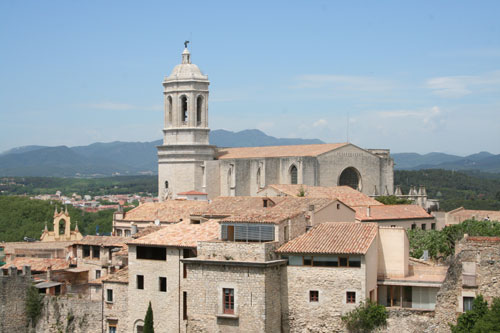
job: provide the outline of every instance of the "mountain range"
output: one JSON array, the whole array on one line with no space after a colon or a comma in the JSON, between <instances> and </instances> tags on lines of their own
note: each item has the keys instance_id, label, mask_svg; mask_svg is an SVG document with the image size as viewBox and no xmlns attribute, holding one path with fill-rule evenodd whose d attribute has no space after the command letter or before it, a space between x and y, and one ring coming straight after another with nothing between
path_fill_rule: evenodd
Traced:
<instances>
[{"instance_id":1,"label":"mountain range","mask_svg":"<svg viewBox=\"0 0 500 333\"><path fill-rule=\"evenodd\" d=\"M77 146L73 147L61 146L52 147L33 145L14 148L0 154L0 176L45 176L68 177L94 177L116 175L157 174L157 146L162 144L162 140L149 142L125 142L95 143L85 146ZM261 131L253 129L236 132L224 130L215 130L210 132L210 143L219 147L239 147L285 145L312 144L324 143L319 139L278 138L267 135Z\"/></svg>"},{"instance_id":2,"label":"mountain range","mask_svg":"<svg viewBox=\"0 0 500 333\"><path fill-rule=\"evenodd\" d=\"M85 146L77 146L73 147L61 146L51 147L35 145L18 147L0 154L0 176L44 176L67 177L94 177L118 175L157 174L157 146L162 144L161 140L149 142L125 142L95 143ZM401 153L391 154L395 162L395 169L404 170L435 169L462 170L473 170L496 173L500 173L500 155L496 155L486 152L482 152L464 157L442 153L435 152L422 155L415 153ZM210 133L210 143L219 147L238 147L313 144L324 143L319 139L278 138L267 135L261 131L254 129L235 132L224 130L215 130Z\"/></svg>"}]
</instances>

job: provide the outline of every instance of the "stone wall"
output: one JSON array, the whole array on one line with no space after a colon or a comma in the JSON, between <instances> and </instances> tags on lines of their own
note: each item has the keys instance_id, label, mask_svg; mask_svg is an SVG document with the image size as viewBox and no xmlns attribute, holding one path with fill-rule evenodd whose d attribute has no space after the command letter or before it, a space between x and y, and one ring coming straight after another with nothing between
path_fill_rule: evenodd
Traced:
<instances>
[{"instance_id":1,"label":"stone wall","mask_svg":"<svg viewBox=\"0 0 500 333\"><path fill-rule=\"evenodd\" d=\"M101 302L88 300L82 298L66 296L44 296L42 313L35 327L31 332L42 333L50 333L71 332L78 333L101 332L102 319Z\"/></svg>"},{"instance_id":2,"label":"stone wall","mask_svg":"<svg viewBox=\"0 0 500 333\"><path fill-rule=\"evenodd\" d=\"M185 289L187 293L187 332L280 332L280 318L279 314L280 304L279 296L280 292L279 279L280 270L275 266L268 267L262 266L229 265L209 263L190 263L188 267L188 279ZM227 315L223 314L222 299L223 288L234 288L234 298L235 304L234 315Z\"/></svg>"},{"instance_id":3,"label":"stone wall","mask_svg":"<svg viewBox=\"0 0 500 333\"><path fill-rule=\"evenodd\" d=\"M25 312L26 292L31 283L31 274L27 271L23 274L18 275L18 271L13 267L8 270L9 275L5 276L0 275L0 333L15 332L25 332L28 321Z\"/></svg>"},{"instance_id":4,"label":"stone wall","mask_svg":"<svg viewBox=\"0 0 500 333\"><path fill-rule=\"evenodd\" d=\"M287 266L282 268L281 293L282 301L282 324L285 332L308 332L327 333L340 331L344 328L341 319L341 315L355 308L366 296L365 277L365 265L363 259L361 268L320 267L302 266ZM348 292L356 292L356 304L346 304L346 293ZM319 297L317 302L310 302L310 291L318 291Z\"/></svg>"},{"instance_id":5,"label":"stone wall","mask_svg":"<svg viewBox=\"0 0 500 333\"><path fill-rule=\"evenodd\" d=\"M456 254L451 260L446 278L437 296L436 306L435 310L436 322L439 326L440 331L444 332L449 331L448 323L456 324L456 318L463 312L463 297L467 296L474 297L480 294L491 304L493 297L500 297L500 239L496 238L482 237L467 237L458 243L456 249ZM475 286L469 284L469 286L464 285L463 268L464 263L472 264L475 269Z\"/></svg>"},{"instance_id":6,"label":"stone wall","mask_svg":"<svg viewBox=\"0 0 500 333\"><path fill-rule=\"evenodd\" d=\"M278 242L268 242L264 243L250 242L249 243L243 242L213 241L198 242L197 258L201 259L220 260L243 261L263 261L274 260L279 257L273 252L278 247Z\"/></svg>"},{"instance_id":7,"label":"stone wall","mask_svg":"<svg viewBox=\"0 0 500 333\"><path fill-rule=\"evenodd\" d=\"M104 282L103 286L104 303L104 322L107 327L111 323L116 325L116 331L121 333L130 332L130 331L127 313L128 313L128 283ZM107 289L113 290L113 299L111 303L107 299Z\"/></svg>"}]
</instances>

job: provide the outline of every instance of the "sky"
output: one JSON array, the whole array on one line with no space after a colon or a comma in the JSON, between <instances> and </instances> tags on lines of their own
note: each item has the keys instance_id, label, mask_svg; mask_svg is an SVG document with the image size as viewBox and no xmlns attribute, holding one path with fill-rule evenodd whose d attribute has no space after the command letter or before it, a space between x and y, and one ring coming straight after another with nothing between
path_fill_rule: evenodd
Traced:
<instances>
[{"instance_id":1,"label":"sky","mask_svg":"<svg viewBox=\"0 0 500 333\"><path fill-rule=\"evenodd\" d=\"M363 148L387 148L394 152L441 152L463 155L484 151L500 154L500 1L494 1L122 1L5 1L0 1L0 152L23 145L76 146L99 142L124 141L150 141L162 138L163 110L163 80L180 61L184 40L190 40L191 59L210 79L209 124L211 129L239 130L256 128L276 137L318 138L326 142L351 142Z\"/></svg>"}]
</instances>

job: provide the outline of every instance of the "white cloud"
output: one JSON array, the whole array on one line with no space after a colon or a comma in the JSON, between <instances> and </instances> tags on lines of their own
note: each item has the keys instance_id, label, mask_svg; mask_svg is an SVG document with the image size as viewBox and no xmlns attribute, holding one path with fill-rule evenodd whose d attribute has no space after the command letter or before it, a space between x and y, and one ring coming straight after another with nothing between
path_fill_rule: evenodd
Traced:
<instances>
[{"instance_id":1,"label":"white cloud","mask_svg":"<svg viewBox=\"0 0 500 333\"><path fill-rule=\"evenodd\" d=\"M474 76L452 76L431 78L426 83L427 88L431 89L434 94L446 98L459 98L474 93L497 91L500 91L500 71L493 71L485 74Z\"/></svg>"},{"instance_id":2,"label":"white cloud","mask_svg":"<svg viewBox=\"0 0 500 333\"><path fill-rule=\"evenodd\" d=\"M320 119L315 122L314 122L312 126L315 127L324 127L328 125L328 121L324 119Z\"/></svg>"},{"instance_id":3,"label":"white cloud","mask_svg":"<svg viewBox=\"0 0 500 333\"><path fill-rule=\"evenodd\" d=\"M157 111L161 111L163 106L159 105L145 106L141 106L123 103L107 102L100 102L102 103L97 103L85 105L85 107L88 107L94 109L100 110L121 111L136 110Z\"/></svg>"}]
</instances>

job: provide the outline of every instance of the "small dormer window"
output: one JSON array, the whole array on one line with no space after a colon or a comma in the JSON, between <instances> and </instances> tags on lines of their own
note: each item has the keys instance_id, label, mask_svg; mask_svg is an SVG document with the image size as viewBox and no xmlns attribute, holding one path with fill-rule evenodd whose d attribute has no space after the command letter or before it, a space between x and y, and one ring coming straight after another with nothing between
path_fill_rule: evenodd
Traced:
<instances>
[{"instance_id":1,"label":"small dormer window","mask_svg":"<svg viewBox=\"0 0 500 333\"><path fill-rule=\"evenodd\" d=\"M197 219L191 219L191 224L201 224L201 220Z\"/></svg>"},{"instance_id":2,"label":"small dormer window","mask_svg":"<svg viewBox=\"0 0 500 333\"><path fill-rule=\"evenodd\" d=\"M263 199L263 207L266 207L264 208L268 207L268 199Z\"/></svg>"}]
</instances>

